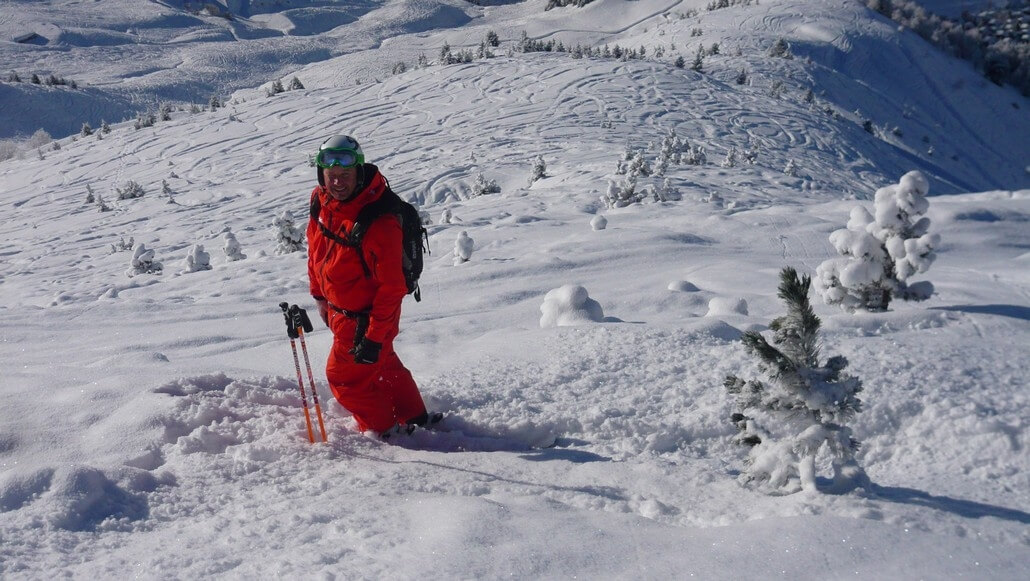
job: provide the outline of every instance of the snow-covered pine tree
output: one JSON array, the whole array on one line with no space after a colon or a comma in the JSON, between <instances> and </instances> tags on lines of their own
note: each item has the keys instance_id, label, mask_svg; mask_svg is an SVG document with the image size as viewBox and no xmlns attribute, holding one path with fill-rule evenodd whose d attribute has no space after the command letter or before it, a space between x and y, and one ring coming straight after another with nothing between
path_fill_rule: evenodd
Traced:
<instances>
[{"instance_id":1,"label":"snow-covered pine tree","mask_svg":"<svg viewBox=\"0 0 1030 581\"><path fill-rule=\"evenodd\" d=\"M289 90L302 90L306 88L304 86L298 77L294 76L291 80L288 87Z\"/></svg>"},{"instance_id":2,"label":"snow-covered pine tree","mask_svg":"<svg viewBox=\"0 0 1030 581\"><path fill-rule=\"evenodd\" d=\"M192 273L211 269L210 260L210 254L205 251L202 244L195 244L190 249L185 260L186 272Z\"/></svg>"},{"instance_id":3,"label":"snow-covered pine tree","mask_svg":"<svg viewBox=\"0 0 1030 581\"><path fill-rule=\"evenodd\" d=\"M87 192L86 203L89 204L94 204L96 201L95 195L90 184L87 184L86 187Z\"/></svg>"},{"instance_id":4,"label":"snow-covered pine tree","mask_svg":"<svg viewBox=\"0 0 1030 581\"><path fill-rule=\"evenodd\" d=\"M93 130L91 126L88 122L84 122L81 129L80 134L81 137L86 137L93 134Z\"/></svg>"},{"instance_id":5,"label":"snow-covered pine tree","mask_svg":"<svg viewBox=\"0 0 1030 581\"><path fill-rule=\"evenodd\" d=\"M705 54L703 46L699 46L693 62L691 67L695 72L703 73L704 58Z\"/></svg>"},{"instance_id":6,"label":"snow-covered pine tree","mask_svg":"<svg viewBox=\"0 0 1030 581\"><path fill-rule=\"evenodd\" d=\"M468 235L467 231L462 231L456 240L453 254L454 260L454 264L458 265L469 261L473 253L475 244L473 239Z\"/></svg>"},{"instance_id":7,"label":"snow-covered pine tree","mask_svg":"<svg viewBox=\"0 0 1030 581\"><path fill-rule=\"evenodd\" d=\"M609 185L605 194L601 197L601 201L610 209L619 208L640 202L643 196L636 191L636 177L634 176L624 181L618 182L614 180L609 181Z\"/></svg>"},{"instance_id":8,"label":"snow-covered pine tree","mask_svg":"<svg viewBox=\"0 0 1030 581\"><path fill-rule=\"evenodd\" d=\"M274 219L273 225L276 229L277 243L275 250L275 254L287 254L299 251L303 249L305 234L300 228L296 226L292 214L289 210L284 210L279 216Z\"/></svg>"},{"instance_id":9,"label":"snow-covered pine tree","mask_svg":"<svg viewBox=\"0 0 1030 581\"><path fill-rule=\"evenodd\" d=\"M163 268L161 263L154 260L155 254L153 250L148 250L142 242L135 249L130 264L130 268L126 273L130 278L138 274L160 274Z\"/></svg>"},{"instance_id":10,"label":"snow-covered pine tree","mask_svg":"<svg viewBox=\"0 0 1030 581\"><path fill-rule=\"evenodd\" d=\"M224 241L223 248L227 261L231 262L245 259L247 256L243 253L240 245L234 234L230 231L223 233L223 239Z\"/></svg>"},{"instance_id":11,"label":"snow-covered pine tree","mask_svg":"<svg viewBox=\"0 0 1030 581\"><path fill-rule=\"evenodd\" d=\"M538 155L535 159L531 172L531 176L529 182L530 185L543 178L546 177L546 164L542 156Z\"/></svg>"},{"instance_id":12,"label":"snow-covered pine tree","mask_svg":"<svg viewBox=\"0 0 1030 581\"><path fill-rule=\"evenodd\" d=\"M740 409L730 418L740 431L734 440L751 447L743 480L771 493L789 494L799 490L816 491L816 458L822 449L829 454L833 472L833 490L839 492L869 485L867 477L855 458L858 445L848 424L861 409L862 380L842 372L849 362L842 356L833 356L820 366L819 359L819 330L821 323L811 307L808 297L811 281L809 276L799 277L794 268L782 269L778 295L787 305L787 314L772 321L770 327L774 333L772 345L757 331L746 332L741 339L747 352L758 357L766 381L755 379L747 381L733 375L727 376L723 385L737 400Z\"/></svg>"},{"instance_id":13,"label":"snow-covered pine tree","mask_svg":"<svg viewBox=\"0 0 1030 581\"><path fill-rule=\"evenodd\" d=\"M478 197L484 195L495 193L500 193L501 189L495 180L487 180L484 175L480 173L477 176L474 182L471 193L472 197Z\"/></svg>"},{"instance_id":14,"label":"snow-covered pine tree","mask_svg":"<svg viewBox=\"0 0 1030 581\"><path fill-rule=\"evenodd\" d=\"M145 192L142 186L136 182L131 180L126 182L122 188L116 188L116 192L119 200L124 200L129 199L140 198L144 196Z\"/></svg>"},{"instance_id":15,"label":"snow-covered pine tree","mask_svg":"<svg viewBox=\"0 0 1030 581\"><path fill-rule=\"evenodd\" d=\"M903 300L925 300L932 295L934 288L929 281L908 284L913 274L926 272L937 256L933 250L941 243L939 234L929 234L930 219L925 216L929 203L926 198L930 186L921 172L913 171L904 175L897 184L880 188L876 193L874 203L875 218L862 206L853 207L847 227L831 233L830 241L843 257L825 261L816 270L817 289L827 304L840 306L847 311L857 310L885 311L894 296Z\"/></svg>"}]
</instances>

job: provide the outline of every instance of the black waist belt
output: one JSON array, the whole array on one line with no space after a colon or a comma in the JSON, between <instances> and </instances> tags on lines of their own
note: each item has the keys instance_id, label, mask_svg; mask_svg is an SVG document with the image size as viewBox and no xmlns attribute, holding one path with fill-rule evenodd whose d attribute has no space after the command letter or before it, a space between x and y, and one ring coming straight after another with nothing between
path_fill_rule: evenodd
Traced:
<instances>
[{"instance_id":1,"label":"black waist belt","mask_svg":"<svg viewBox=\"0 0 1030 581\"><path fill-rule=\"evenodd\" d=\"M365 310L359 311L354 311L343 309L331 303L327 303L330 308L335 311L349 318L354 319L360 319L369 317L370 315L371 308Z\"/></svg>"}]
</instances>

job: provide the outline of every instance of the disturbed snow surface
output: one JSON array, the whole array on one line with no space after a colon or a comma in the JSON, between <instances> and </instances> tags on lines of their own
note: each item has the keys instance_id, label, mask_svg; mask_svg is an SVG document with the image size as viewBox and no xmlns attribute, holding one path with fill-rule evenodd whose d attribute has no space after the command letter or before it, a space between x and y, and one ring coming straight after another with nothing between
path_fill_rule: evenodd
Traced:
<instances>
[{"instance_id":1,"label":"disturbed snow surface","mask_svg":"<svg viewBox=\"0 0 1030 581\"><path fill-rule=\"evenodd\" d=\"M913 102L907 140L875 140L849 119L836 119L802 102L799 84L790 98L774 99L765 84L737 87L731 78L745 61L762 80L823 69L726 52L704 76L660 63L596 61L537 54L411 71L369 86L318 86L265 99L259 91L242 92L229 110L187 115L139 132L124 124L100 141L64 139L60 150L2 163L0 403L0 575L31 579L56 572L75 577L313 576L498 578L502 577L1025 578L1030 560L1030 468L1027 447L1030 193L1019 169L1027 151L1019 139L1028 121L1005 108L1008 94L996 88L942 95L929 86L883 88L886 102ZM859 458L876 486L850 494L760 495L737 483L744 452L731 444L731 402L721 386L725 373L757 374L737 340L743 331L763 328L784 310L775 295L778 270L787 264L807 273L832 254L828 234L846 223L850 208L912 168L928 172L932 193L990 190L931 198L930 218L945 240L927 277L939 292L924 304L895 304L888 313L851 315L816 304L824 323L824 355L844 354L866 385L854 433L863 443ZM307 444L290 352L277 304L284 299L310 308L302 253L276 256L272 220L288 208L301 220L314 176L306 160L327 132L354 131L398 191L421 203L434 220L422 303L406 302L398 348L433 409L448 412L440 432L420 432L388 444L359 434L319 380L330 443ZM682 200L607 210L599 200L627 143L643 148L672 129L710 154L708 166L671 166L669 175ZM847 30L851 42L894 28L862 19L854 6L831 16L803 3L766 3L705 15L705 29L769 40L807 7L808 27ZM539 328L546 292L567 284L582 285L603 308L604 321L572 327ZM111 249L129 236L155 250L163 274L126 276L130 252ZM956 161L923 155L916 127L968 154ZM720 168L726 150L759 144L757 164ZM213 269L189 274L182 261L196 242L211 252ZM673 19L650 30L685 43L695 21ZM318 376L331 339L320 327L307 340ZM477 241L470 261L456 266L449 253L463 230ZM227 227L249 258L231 263L220 250ZM479 173L499 182L502 193L468 199ZM938 60L906 63L931 82L945 75ZM145 187L144 198L118 201L113 193L131 179ZM102 214L84 203L87 184L115 207ZM526 186L535 156L546 158L548 178ZM351 62L324 63L326 74L346 76ZM867 70L856 64L831 74L859 78ZM798 178L781 173L791 158L804 169ZM627 31L627 46L647 37L641 28ZM609 220L603 231L589 225L600 214Z\"/></svg>"}]
</instances>

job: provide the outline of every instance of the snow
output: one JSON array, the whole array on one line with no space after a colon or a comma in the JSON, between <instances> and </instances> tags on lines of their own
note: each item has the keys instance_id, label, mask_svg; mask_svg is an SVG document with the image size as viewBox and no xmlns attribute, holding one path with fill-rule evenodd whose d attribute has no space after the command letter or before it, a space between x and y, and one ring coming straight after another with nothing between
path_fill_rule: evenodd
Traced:
<instances>
[{"instance_id":1,"label":"snow","mask_svg":"<svg viewBox=\"0 0 1030 581\"><path fill-rule=\"evenodd\" d=\"M1030 215L1026 99L993 85L853 2L789 0L704 12L707 1L609 0L544 12L545 0L480 7L449 1L312 2L300 12L261 7L237 21L179 13L176 3L122 2L107 8L59 0L6 3L0 26L7 39L31 28L55 45L0 44L0 56L25 78L30 62L85 85L79 92L0 83L0 133L8 137L46 127L60 142L0 164L0 574L4 579L73 578L502 578L1026 578L1030 572L1030 458L1027 454L1030 356ZM835 495L827 461L818 461L802 493L772 497L739 484L747 451L734 443L725 375L755 376L756 366L738 341L744 331L762 331L785 310L775 291L782 266L808 274L837 254L829 235L854 220L869 222L875 192L916 169L925 176L936 260L925 274L936 293L923 303L892 302L887 312L850 314L811 297L822 322L822 356L844 355L863 384L864 408L852 426L871 487ZM419 304L406 299L397 350L417 380L431 409L446 412L441 429L383 442L364 434L332 399L321 373L332 339L319 322L306 339L326 420L329 443L308 444L296 374L278 303L285 301L311 309L304 251L286 253L277 218L304 216L315 176L308 159L327 134L352 132L398 192L434 217ZM670 130L689 147L704 147L711 161L703 165L668 164L664 176L639 177L638 191L654 191L667 177L682 199L607 208L601 199L628 144L653 163ZM506 54L524 28L530 38L667 49L662 59L624 62L553 54ZM236 90L227 106L133 130L134 104L189 97L204 103L217 86ZM438 54L440 46L475 47L490 29L504 41L496 59L388 73L395 63ZM553 289L557 315L594 303L573 326L541 326L542 305ZM692 58L698 42L721 44L701 74L671 66L677 55ZM110 134L77 137L82 123L117 110ZM264 83L295 75L307 88L266 97ZM475 240L474 255L456 265L452 251L463 232ZM754 164L717 165L732 150L758 152ZM792 61L764 56L781 35L791 44ZM864 117L903 131L872 136L860 126ZM182 265L200 248L211 268L189 273ZM498 183L500 193L471 196L480 175ZM547 176L527 186L538 155L547 159ZM117 199L129 181L142 185L143 197ZM113 209L86 203L87 185ZM789 88L778 98L768 90L777 79ZM742 67L753 83L735 84ZM798 176L782 172L795 159Z\"/></svg>"}]
</instances>

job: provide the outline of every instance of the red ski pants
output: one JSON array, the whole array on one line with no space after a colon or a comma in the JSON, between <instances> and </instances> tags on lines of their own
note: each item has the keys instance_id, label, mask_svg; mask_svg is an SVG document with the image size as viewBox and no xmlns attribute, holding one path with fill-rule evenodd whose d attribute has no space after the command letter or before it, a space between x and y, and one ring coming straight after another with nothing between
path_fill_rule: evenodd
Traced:
<instances>
[{"instance_id":1,"label":"red ski pants","mask_svg":"<svg viewBox=\"0 0 1030 581\"><path fill-rule=\"evenodd\" d=\"M338 313L330 312L330 323L334 337L326 369L327 380L333 394L339 403L353 415L361 431L371 430L381 432L415 418L426 412L424 401L411 374L393 350L393 340L396 334L389 335L384 342L378 362L374 364L357 364L349 351L353 348L357 321Z\"/></svg>"}]
</instances>

